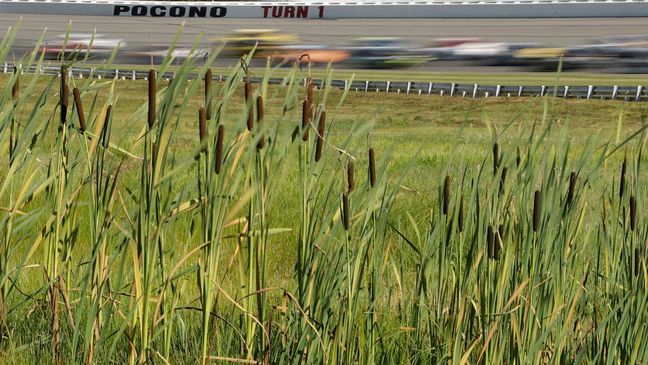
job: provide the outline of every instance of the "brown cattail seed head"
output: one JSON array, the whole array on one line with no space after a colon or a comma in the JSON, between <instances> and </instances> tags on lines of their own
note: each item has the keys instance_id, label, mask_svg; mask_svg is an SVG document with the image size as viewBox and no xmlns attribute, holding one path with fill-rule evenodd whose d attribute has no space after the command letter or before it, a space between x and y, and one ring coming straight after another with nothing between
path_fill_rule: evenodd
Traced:
<instances>
[{"instance_id":1,"label":"brown cattail seed head","mask_svg":"<svg viewBox=\"0 0 648 365\"><path fill-rule=\"evenodd\" d=\"M355 186L355 179L354 174L355 176L354 167L354 163L351 159L347 165L347 171L348 189L348 193L350 193L354 190Z\"/></svg>"},{"instance_id":2,"label":"brown cattail seed head","mask_svg":"<svg viewBox=\"0 0 648 365\"><path fill-rule=\"evenodd\" d=\"M497 142L495 142L493 146L493 162L494 174L496 174L499 168L500 163L499 146Z\"/></svg>"},{"instance_id":3,"label":"brown cattail seed head","mask_svg":"<svg viewBox=\"0 0 648 365\"><path fill-rule=\"evenodd\" d=\"M212 69L208 68L205 74L204 80L205 90L205 99L206 119L211 121L212 115L212 77L213 79L212 73Z\"/></svg>"},{"instance_id":4,"label":"brown cattail seed head","mask_svg":"<svg viewBox=\"0 0 648 365\"><path fill-rule=\"evenodd\" d=\"M323 150L323 142L324 142L323 138L325 130L326 124L326 111L322 111L320 115L320 117L318 125L318 133L316 146L315 161L317 162L321 159Z\"/></svg>"},{"instance_id":5,"label":"brown cattail seed head","mask_svg":"<svg viewBox=\"0 0 648 365\"><path fill-rule=\"evenodd\" d=\"M246 103L251 101L252 91L252 83L249 81L245 81L244 88L244 95Z\"/></svg>"},{"instance_id":6,"label":"brown cattail seed head","mask_svg":"<svg viewBox=\"0 0 648 365\"><path fill-rule=\"evenodd\" d=\"M627 158L624 154L624 159L622 165L621 171L619 196L621 199L624 195L625 187L626 174L627 162Z\"/></svg>"},{"instance_id":7,"label":"brown cattail seed head","mask_svg":"<svg viewBox=\"0 0 648 365\"><path fill-rule=\"evenodd\" d=\"M105 116L103 128L103 146L104 148L108 148L109 146L110 132L110 124L112 109L112 105L108 105Z\"/></svg>"},{"instance_id":8,"label":"brown cattail seed head","mask_svg":"<svg viewBox=\"0 0 648 365\"><path fill-rule=\"evenodd\" d=\"M639 249L640 248L635 248L634 253L634 272L635 276L638 276L641 268L641 253Z\"/></svg>"},{"instance_id":9,"label":"brown cattail seed head","mask_svg":"<svg viewBox=\"0 0 648 365\"><path fill-rule=\"evenodd\" d=\"M519 167L521 163L521 155L519 146L517 147L516 160L516 167Z\"/></svg>"},{"instance_id":10,"label":"brown cattail seed head","mask_svg":"<svg viewBox=\"0 0 648 365\"><path fill-rule=\"evenodd\" d=\"M79 121L79 128L82 132L86 130L86 126L84 112L79 89L75 87L73 90L73 94L75 106L77 113L77 114Z\"/></svg>"},{"instance_id":11,"label":"brown cattail seed head","mask_svg":"<svg viewBox=\"0 0 648 365\"><path fill-rule=\"evenodd\" d=\"M450 185L451 181L450 176L447 175L445 178L443 190L443 203L442 201L443 206L442 210L444 215L447 215L449 210L450 196Z\"/></svg>"},{"instance_id":12,"label":"brown cattail seed head","mask_svg":"<svg viewBox=\"0 0 648 365\"><path fill-rule=\"evenodd\" d=\"M487 228L487 251L488 257L492 259L493 258L495 257L494 238L494 233L493 228L490 224Z\"/></svg>"},{"instance_id":13,"label":"brown cattail seed head","mask_svg":"<svg viewBox=\"0 0 648 365\"><path fill-rule=\"evenodd\" d=\"M566 202L568 206L572 204L574 196L575 187L576 181L576 173L571 171L569 181L569 185Z\"/></svg>"},{"instance_id":14,"label":"brown cattail seed head","mask_svg":"<svg viewBox=\"0 0 648 365\"><path fill-rule=\"evenodd\" d=\"M148 123L149 129L153 127L156 117L156 96L157 92L156 81L156 70L150 69L148 77Z\"/></svg>"},{"instance_id":15,"label":"brown cattail seed head","mask_svg":"<svg viewBox=\"0 0 648 365\"><path fill-rule=\"evenodd\" d=\"M369 176L370 186L373 187L375 186L376 176L375 156L375 152L373 148L369 148Z\"/></svg>"},{"instance_id":16,"label":"brown cattail seed head","mask_svg":"<svg viewBox=\"0 0 648 365\"><path fill-rule=\"evenodd\" d=\"M14 66L13 72L16 76L15 81L12 87L12 99L15 103L18 101L19 97L20 82L19 81L18 70L17 66Z\"/></svg>"},{"instance_id":17,"label":"brown cattail seed head","mask_svg":"<svg viewBox=\"0 0 648 365\"><path fill-rule=\"evenodd\" d=\"M350 226L349 215L349 201L347 193L343 193L342 198L342 214L343 226L346 232L347 231L348 231Z\"/></svg>"},{"instance_id":18,"label":"brown cattail seed head","mask_svg":"<svg viewBox=\"0 0 648 365\"><path fill-rule=\"evenodd\" d=\"M629 204L630 216L630 227L632 231L634 231L636 227L637 217L636 204L636 200L635 196L630 196Z\"/></svg>"},{"instance_id":19,"label":"brown cattail seed head","mask_svg":"<svg viewBox=\"0 0 648 365\"><path fill-rule=\"evenodd\" d=\"M501 174L499 188L499 194L500 196L504 193L506 180L508 169L507 167L504 167Z\"/></svg>"},{"instance_id":20,"label":"brown cattail seed head","mask_svg":"<svg viewBox=\"0 0 648 365\"><path fill-rule=\"evenodd\" d=\"M205 141L207 135L206 122L206 112L205 108L200 108L199 111L199 140L202 145Z\"/></svg>"},{"instance_id":21,"label":"brown cattail seed head","mask_svg":"<svg viewBox=\"0 0 648 365\"><path fill-rule=\"evenodd\" d=\"M62 88L60 104L61 122L63 124L65 124L67 120L67 116L69 93L69 89L67 85L63 85Z\"/></svg>"},{"instance_id":22,"label":"brown cattail seed head","mask_svg":"<svg viewBox=\"0 0 648 365\"><path fill-rule=\"evenodd\" d=\"M257 112L257 120L258 128L260 128L264 117L264 109L263 100L262 96L258 95L256 102ZM265 140L263 136L264 135L261 135L257 144L257 149L261 149L263 148L265 144Z\"/></svg>"},{"instance_id":23,"label":"brown cattail seed head","mask_svg":"<svg viewBox=\"0 0 648 365\"><path fill-rule=\"evenodd\" d=\"M460 199L459 207L458 222L458 228L459 232L463 232L464 228L464 209L463 196L461 196Z\"/></svg>"},{"instance_id":24,"label":"brown cattail seed head","mask_svg":"<svg viewBox=\"0 0 648 365\"><path fill-rule=\"evenodd\" d=\"M309 138L309 126L311 119L311 104L309 100L305 100L302 105L302 127L303 133L302 140L306 142Z\"/></svg>"},{"instance_id":25,"label":"brown cattail seed head","mask_svg":"<svg viewBox=\"0 0 648 365\"><path fill-rule=\"evenodd\" d=\"M311 78L309 77L308 77L306 82L307 88L307 100L312 103L313 101L313 97L314 85Z\"/></svg>"},{"instance_id":26,"label":"brown cattail seed head","mask_svg":"<svg viewBox=\"0 0 648 365\"><path fill-rule=\"evenodd\" d=\"M538 231L540 225L541 213L541 194L539 190L536 190L534 194L533 218L533 231L536 232Z\"/></svg>"},{"instance_id":27,"label":"brown cattail seed head","mask_svg":"<svg viewBox=\"0 0 648 365\"><path fill-rule=\"evenodd\" d=\"M215 172L216 174L220 174L221 169L222 165L223 153L224 129L224 128L222 124L218 126L218 131L216 144L215 161Z\"/></svg>"}]
</instances>

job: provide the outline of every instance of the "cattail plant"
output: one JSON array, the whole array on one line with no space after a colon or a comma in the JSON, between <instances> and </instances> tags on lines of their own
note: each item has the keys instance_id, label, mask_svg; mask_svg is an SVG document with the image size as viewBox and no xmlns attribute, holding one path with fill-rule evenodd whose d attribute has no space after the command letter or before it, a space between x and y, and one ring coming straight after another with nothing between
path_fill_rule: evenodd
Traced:
<instances>
[{"instance_id":1,"label":"cattail plant","mask_svg":"<svg viewBox=\"0 0 648 365\"><path fill-rule=\"evenodd\" d=\"M376 176L375 156L375 152L373 148L369 148L369 176L370 186L373 187L375 186Z\"/></svg>"},{"instance_id":2,"label":"cattail plant","mask_svg":"<svg viewBox=\"0 0 648 365\"><path fill-rule=\"evenodd\" d=\"M627 155L624 155L623 163L622 163L620 179L619 192L619 198L623 198L625 190L626 177L627 159Z\"/></svg>"},{"instance_id":3,"label":"cattail plant","mask_svg":"<svg viewBox=\"0 0 648 365\"><path fill-rule=\"evenodd\" d=\"M199 110L199 141L201 145L201 152L204 152L206 147L204 146L206 139L207 135L206 118L206 109L201 107Z\"/></svg>"},{"instance_id":4,"label":"cattail plant","mask_svg":"<svg viewBox=\"0 0 648 365\"><path fill-rule=\"evenodd\" d=\"M20 82L17 65L16 67L15 65L13 70L14 76L14 83L12 86L12 97L14 112L17 107L19 98ZM9 141L9 159L10 163L13 160L15 144L16 142L14 141L15 137L15 120L13 116L10 122Z\"/></svg>"},{"instance_id":5,"label":"cattail plant","mask_svg":"<svg viewBox=\"0 0 648 365\"><path fill-rule=\"evenodd\" d=\"M86 125L85 116L79 90L76 86L73 90L73 96L78 119L79 119L79 130L83 133L86 129Z\"/></svg>"},{"instance_id":6,"label":"cattail plant","mask_svg":"<svg viewBox=\"0 0 648 365\"><path fill-rule=\"evenodd\" d=\"M576 182L576 175L575 171L570 173L568 191L566 201L567 206L571 205L573 201Z\"/></svg>"},{"instance_id":7,"label":"cattail plant","mask_svg":"<svg viewBox=\"0 0 648 365\"><path fill-rule=\"evenodd\" d=\"M61 124L65 124L67 119L68 100L69 96L69 91L67 83L67 66L63 65L60 70L61 75L60 94L60 118Z\"/></svg>"},{"instance_id":8,"label":"cattail plant","mask_svg":"<svg viewBox=\"0 0 648 365\"><path fill-rule=\"evenodd\" d=\"M460 198L460 200L458 209L458 231L463 233L465 224L464 219L465 219L464 214L464 207L463 194Z\"/></svg>"},{"instance_id":9,"label":"cattail plant","mask_svg":"<svg viewBox=\"0 0 648 365\"><path fill-rule=\"evenodd\" d=\"M500 224L498 227L495 243L495 260L499 260L501 248L503 247L504 233L504 225Z\"/></svg>"},{"instance_id":10,"label":"cattail plant","mask_svg":"<svg viewBox=\"0 0 648 365\"><path fill-rule=\"evenodd\" d=\"M326 125L326 111L322 111L320 115L318 126L318 134L316 142L316 146L315 161L319 162L322 156L324 140L324 136Z\"/></svg>"},{"instance_id":11,"label":"cattail plant","mask_svg":"<svg viewBox=\"0 0 648 365\"><path fill-rule=\"evenodd\" d=\"M13 72L14 76L15 74L15 80L13 85L12 86L12 99L15 105L16 102L17 103L19 97L20 85L20 80L18 72L18 67L14 65Z\"/></svg>"},{"instance_id":12,"label":"cattail plant","mask_svg":"<svg viewBox=\"0 0 648 365\"><path fill-rule=\"evenodd\" d=\"M310 127L309 126L311 119L311 103L307 98L302 104L302 134L303 132L302 139L303 141L307 141L309 138L309 131Z\"/></svg>"},{"instance_id":13,"label":"cattail plant","mask_svg":"<svg viewBox=\"0 0 648 365\"><path fill-rule=\"evenodd\" d=\"M156 79L156 70L150 69L148 76L148 126L150 130L153 126L156 118L156 96L157 92Z\"/></svg>"},{"instance_id":14,"label":"cattail plant","mask_svg":"<svg viewBox=\"0 0 648 365\"><path fill-rule=\"evenodd\" d=\"M252 95L252 84L249 80L249 79L245 81L244 88L245 102L249 105L248 109L247 122L247 128L250 132L253 129L254 125L254 109L251 101Z\"/></svg>"},{"instance_id":15,"label":"cattail plant","mask_svg":"<svg viewBox=\"0 0 648 365\"><path fill-rule=\"evenodd\" d=\"M212 120L212 77L213 79L211 67L210 69L209 67L205 73L204 80L204 92L206 115L207 120Z\"/></svg>"},{"instance_id":16,"label":"cattail plant","mask_svg":"<svg viewBox=\"0 0 648 365\"><path fill-rule=\"evenodd\" d=\"M639 248L637 246L634 251L634 275L637 276L639 275L641 268L641 252Z\"/></svg>"},{"instance_id":17,"label":"cattail plant","mask_svg":"<svg viewBox=\"0 0 648 365\"><path fill-rule=\"evenodd\" d=\"M111 128L110 123L112 111L112 105L108 105L106 111L103 128L102 135L102 141L103 147L107 149L109 146L110 134L110 130Z\"/></svg>"},{"instance_id":18,"label":"cattail plant","mask_svg":"<svg viewBox=\"0 0 648 365\"><path fill-rule=\"evenodd\" d=\"M215 149L215 173L220 175L222 165L223 153L224 130L224 127L221 123L218 127L217 138Z\"/></svg>"},{"instance_id":19,"label":"cattail plant","mask_svg":"<svg viewBox=\"0 0 648 365\"><path fill-rule=\"evenodd\" d=\"M313 101L314 91L314 84L311 78L309 76L306 81L307 95L306 101L307 100L312 104L314 100Z\"/></svg>"},{"instance_id":20,"label":"cattail plant","mask_svg":"<svg viewBox=\"0 0 648 365\"><path fill-rule=\"evenodd\" d=\"M500 177L499 190L499 194L500 196L503 195L505 188L506 180L508 169L506 166L502 169L502 172Z\"/></svg>"},{"instance_id":21,"label":"cattail plant","mask_svg":"<svg viewBox=\"0 0 648 365\"><path fill-rule=\"evenodd\" d=\"M450 188L451 180L449 175L447 175L444 180L443 193L442 209L443 215L447 215L449 211L450 197Z\"/></svg>"},{"instance_id":22,"label":"cattail plant","mask_svg":"<svg viewBox=\"0 0 648 365\"><path fill-rule=\"evenodd\" d=\"M534 193L533 216L532 227L534 232L537 232L540 226L541 213L542 205L541 197L541 193L538 189Z\"/></svg>"},{"instance_id":23,"label":"cattail plant","mask_svg":"<svg viewBox=\"0 0 648 365\"><path fill-rule=\"evenodd\" d=\"M495 142L493 146L493 171L494 175L497 174L500 165L500 161L499 146L497 142Z\"/></svg>"},{"instance_id":24,"label":"cattail plant","mask_svg":"<svg viewBox=\"0 0 648 365\"><path fill-rule=\"evenodd\" d=\"M264 109L263 98L260 94L256 99L257 115L257 129L261 129L262 124L264 117ZM257 144L257 149L260 149L259 150L263 148L265 144L265 139L262 133L259 137L259 140Z\"/></svg>"},{"instance_id":25,"label":"cattail plant","mask_svg":"<svg viewBox=\"0 0 648 365\"><path fill-rule=\"evenodd\" d=\"M495 241L494 233L492 225L487 226L487 237L486 235L487 241L487 254L489 258L494 259L495 257L495 249L494 245L495 245L494 239Z\"/></svg>"},{"instance_id":26,"label":"cattail plant","mask_svg":"<svg viewBox=\"0 0 648 365\"><path fill-rule=\"evenodd\" d=\"M154 169L157 164L158 152L158 146L157 142L152 142L151 155L152 153L151 162Z\"/></svg>"},{"instance_id":27,"label":"cattail plant","mask_svg":"<svg viewBox=\"0 0 648 365\"><path fill-rule=\"evenodd\" d=\"M519 146L517 146L516 151L516 167L520 168L519 167L521 163L521 154Z\"/></svg>"},{"instance_id":28,"label":"cattail plant","mask_svg":"<svg viewBox=\"0 0 648 365\"><path fill-rule=\"evenodd\" d=\"M355 181L354 162L350 159L347 164L347 190L349 194L354 190L355 186Z\"/></svg>"},{"instance_id":29,"label":"cattail plant","mask_svg":"<svg viewBox=\"0 0 648 365\"><path fill-rule=\"evenodd\" d=\"M342 218L343 226L345 231L348 231L350 227L349 214L349 203L348 194L343 192L342 197Z\"/></svg>"},{"instance_id":30,"label":"cattail plant","mask_svg":"<svg viewBox=\"0 0 648 365\"><path fill-rule=\"evenodd\" d=\"M636 199L634 195L631 195L629 201L630 224L630 226L631 231L634 231L636 227L637 218L636 203Z\"/></svg>"}]
</instances>

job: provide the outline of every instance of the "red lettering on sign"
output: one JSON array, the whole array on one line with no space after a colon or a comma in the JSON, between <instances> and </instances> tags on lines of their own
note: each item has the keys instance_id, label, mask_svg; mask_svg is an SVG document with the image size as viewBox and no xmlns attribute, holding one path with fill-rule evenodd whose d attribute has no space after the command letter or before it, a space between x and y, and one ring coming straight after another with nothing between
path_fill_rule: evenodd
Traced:
<instances>
[{"instance_id":1,"label":"red lettering on sign","mask_svg":"<svg viewBox=\"0 0 648 365\"><path fill-rule=\"evenodd\" d=\"M270 17L275 18L308 18L309 6L260 6L263 10L263 17L266 18ZM321 5L319 8L319 17L322 18L323 16L323 8Z\"/></svg>"},{"instance_id":2,"label":"red lettering on sign","mask_svg":"<svg viewBox=\"0 0 648 365\"><path fill-rule=\"evenodd\" d=\"M297 9L296 17L299 18L307 18L308 16L308 6L298 6Z\"/></svg>"}]
</instances>

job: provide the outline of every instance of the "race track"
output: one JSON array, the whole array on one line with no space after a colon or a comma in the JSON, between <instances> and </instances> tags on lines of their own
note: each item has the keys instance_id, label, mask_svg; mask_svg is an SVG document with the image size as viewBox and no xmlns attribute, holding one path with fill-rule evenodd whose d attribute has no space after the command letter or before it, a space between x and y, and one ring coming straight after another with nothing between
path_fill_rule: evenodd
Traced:
<instances>
[{"instance_id":1,"label":"race track","mask_svg":"<svg viewBox=\"0 0 648 365\"><path fill-rule=\"evenodd\" d=\"M203 34L203 42L226 35L229 31L244 28L265 28L278 29L296 34L306 43L327 44L340 44L353 37L370 36L389 36L404 37L421 44L426 44L438 37L478 37L485 40L517 42L536 42L554 46L565 46L585 43L589 40L612 35L625 35L648 34L648 22L646 18L594 18L516 19L374 19L306 20L263 19L212 19L187 19L181 41L190 44L198 35ZM124 39L132 46L142 46L158 43L168 43L175 35L182 21L171 18L104 17L28 15L1 14L0 23L3 30L16 25L20 18L19 32L14 45L14 52L16 56L33 46L34 42L46 28L49 37L65 33L70 23L73 32L89 33L96 29L97 33Z\"/></svg>"}]
</instances>

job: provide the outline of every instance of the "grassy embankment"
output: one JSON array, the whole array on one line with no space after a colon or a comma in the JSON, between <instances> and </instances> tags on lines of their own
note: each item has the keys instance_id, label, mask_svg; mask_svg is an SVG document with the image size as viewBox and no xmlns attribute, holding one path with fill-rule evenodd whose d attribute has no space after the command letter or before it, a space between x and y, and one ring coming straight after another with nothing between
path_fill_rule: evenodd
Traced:
<instances>
[{"instance_id":1,"label":"grassy embankment","mask_svg":"<svg viewBox=\"0 0 648 365\"><path fill-rule=\"evenodd\" d=\"M328 90L309 93L296 84L284 88L253 84L244 98L243 70L233 68L231 82L213 85L207 104L201 81L186 82L187 66L168 84L161 79L147 91L147 81L75 80L27 75L3 79L0 137L3 158L0 179L0 287L1 359L5 362L204 362L428 363L603 362L639 363L648 360L646 243L648 228L645 219L645 132L648 106L642 103L539 99L466 99L431 96L368 94ZM86 128L82 132L71 89L78 86ZM303 105L312 105L311 122L303 125ZM206 112L202 132L198 109L206 106ZM296 81L306 76L293 69ZM147 109L154 98L157 108Z\"/></svg>"}]
</instances>

